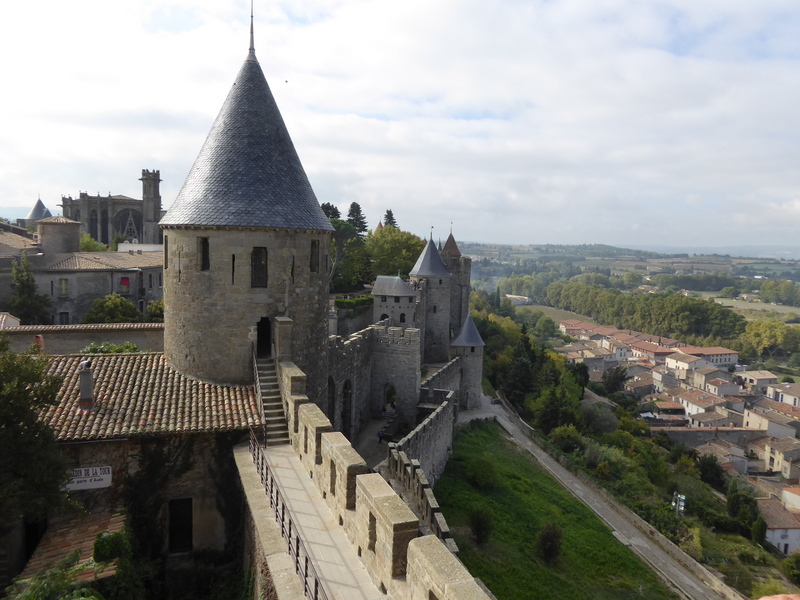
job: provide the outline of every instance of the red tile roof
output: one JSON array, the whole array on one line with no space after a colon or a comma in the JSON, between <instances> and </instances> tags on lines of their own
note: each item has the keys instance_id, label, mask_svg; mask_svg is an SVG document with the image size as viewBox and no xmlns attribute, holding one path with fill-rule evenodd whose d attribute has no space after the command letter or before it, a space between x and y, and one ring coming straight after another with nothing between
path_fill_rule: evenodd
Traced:
<instances>
[{"instance_id":1,"label":"red tile roof","mask_svg":"<svg viewBox=\"0 0 800 600\"><path fill-rule=\"evenodd\" d=\"M93 560L94 544L97 534L103 532L115 533L123 529L125 517L120 513L103 512L86 515L75 515L49 525L44 535L22 573L21 578L27 579L63 560L75 549L81 550L78 566ZM114 575L117 567L113 562L104 569L98 569L99 563L93 568L89 568L77 577L77 582L85 582Z\"/></svg>"},{"instance_id":2,"label":"red tile roof","mask_svg":"<svg viewBox=\"0 0 800 600\"><path fill-rule=\"evenodd\" d=\"M786 510L780 501L773 499L757 499L759 513L764 519L767 525L768 529L800 529L800 522L793 514Z\"/></svg>"},{"instance_id":3,"label":"red tile roof","mask_svg":"<svg viewBox=\"0 0 800 600\"><path fill-rule=\"evenodd\" d=\"M205 432L235 430L260 425L261 420L256 393L252 386L217 385L188 378L169 367L162 353L139 353L133 354L83 355L53 356L49 372L64 378L58 397L59 403L42 412L41 416L53 429L58 441L80 441L122 438L135 434ZM79 411L79 383L80 361L91 359L94 382L95 406L89 414Z\"/></svg>"}]
</instances>

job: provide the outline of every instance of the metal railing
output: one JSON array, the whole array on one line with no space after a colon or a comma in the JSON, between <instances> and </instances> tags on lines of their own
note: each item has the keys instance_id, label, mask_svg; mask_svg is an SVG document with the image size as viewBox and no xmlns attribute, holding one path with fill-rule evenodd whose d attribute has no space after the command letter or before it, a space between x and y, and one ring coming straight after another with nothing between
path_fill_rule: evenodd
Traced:
<instances>
[{"instance_id":1,"label":"metal railing","mask_svg":"<svg viewBox=\"0 0 800 600\"><path fill-rule=\"evenodd\" d=\"M278 486L275 478L269 468L263 448L259 442L255 430L250 428L250 452L257 469L276 520L280 526L282 536L287 542L290 555L293 560L296 572L302 578L306 597L316 600L328 600L328 596L314 567L306 547L291 516L289 509Z\"/></svg>"}]
</instances>

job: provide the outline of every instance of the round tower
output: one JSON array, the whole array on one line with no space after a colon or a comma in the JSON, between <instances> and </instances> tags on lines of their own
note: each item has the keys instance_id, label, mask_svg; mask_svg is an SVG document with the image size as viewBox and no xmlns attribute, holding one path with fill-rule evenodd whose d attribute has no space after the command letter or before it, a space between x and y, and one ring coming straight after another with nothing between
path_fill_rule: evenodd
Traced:
<instances>
[{"instance_id":1,"label":"round tower","mask_svg":"<svg viewBox=\"0 0 800 600\"><path fill-rule=\"evenodd\" d=\"M80 222L72 220L62 216L55 216L36 221L37 226L40 249L45 255L49 255L61 253L71 253L80 251Z\"/></svg>"},{"instance_id":2,"label":"round tower","mask_svg":"<svg viewBox=\"0 0 800 600\"><path fill-rule=\"evenodd\" d=\"M423 363L443 363L449 360L449 344L451 337L450 327L451 275L444 263L432 238L428 242L409 275L419 294L419 309L417 313L417 327L422 330L422 347Z\"/></svg>"},{"instance_id":3,"label":"round tower","mask_svg":"<svg viewBox=\"0 0 800 600\"><path fill-rule=\"evenodd\" d=\"M484 343L470 315L468 314L459 334L451 346L455 357L460 357L461 361L460 384L459 392L460 400L460 406L465 409L472 409L479 408L482 395L482 372Z\"/></svg>"},{"instance_id":4,"label":"round tower","mask_svg":"<svg viewBox=\"0 0 800 600\"><path fill-rule=\"evenodd\" d=\"M249 383L253 381L252 352L268 357L272 352L276 316L293 319L290 359L307 373L307 394L316 403L324 403L327 374L327 344L328 256L332 227L318 203L256 57L251 40L250 52L177 198L161 221L164 249L165 357L175 369L192 377L220 383Z\"/></svg>"}]
</instances>

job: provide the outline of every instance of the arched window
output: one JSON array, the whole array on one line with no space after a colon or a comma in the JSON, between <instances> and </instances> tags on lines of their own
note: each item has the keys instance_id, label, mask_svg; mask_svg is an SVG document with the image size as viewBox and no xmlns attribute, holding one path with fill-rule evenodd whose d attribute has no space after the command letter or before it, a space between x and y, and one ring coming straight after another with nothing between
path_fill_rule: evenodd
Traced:
<instances>
[{"instance_id":1,"label":"arched window","mask_svg":"<svg viewBox=\"0 0 800 600\"><path fill-rule=\"evenodd\" d=\"M381 321L389 318L389 315L384 313L385 314L382 314L379 320L381 320Z\"/></svg>"},{"instance_id":2,"label":"arched window","mask_svg":"<svg viewBox=\"0 0 800 600\"><path fill-rule=\"evenodd\" d=\"M405 323L406 321L406 317L405 313L401 313L399 319L400 323Z\"/></svg>"}]
</instances>

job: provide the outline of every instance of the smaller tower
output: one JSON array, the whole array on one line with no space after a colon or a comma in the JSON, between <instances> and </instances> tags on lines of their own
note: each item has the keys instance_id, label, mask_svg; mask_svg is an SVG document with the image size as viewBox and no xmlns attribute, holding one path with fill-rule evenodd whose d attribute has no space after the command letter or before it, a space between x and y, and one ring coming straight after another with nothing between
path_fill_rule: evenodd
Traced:
<instances>
[{"instance_id":1,"label":"smaller tower","mask_svg":"<svg viewBox=\"0 0 800 600\"><path fill-rule=\"evenodd\" d=\"M142 211L143 235L140 243L155 244L161 243L161 233L158 224L161 217L160 174L160 170L150 171L144 168L140 180L142 183L142 198L143 202Z\"/></svg>"},{"instance_id":2,"label":"smaller tower","mask_svg":"<svg viewBox=\"0 0 800 600\"><path fill-rule=\"evenodd\" d=\"M449 343L451 338L450 325L451 283L451 274L443 262L435 243L431 237L409 275L419 294L419 306L417 312L417 327L422 330L422 345L423 363L443 363L449 361Z\"/></svg>"},{"instance_id":3,"label":"smaller tower","mask_svg":"<svg viewBox=\"0 0 800 600\"><path fill-rule=\"evenodd\" d=\"M479 408L482 395L482 367L484 343L470 315L468 314L459 334L451 345L455 357L460 357L461 361L460 394L460 408L471 409Z\"/></svg>"}]
</instances>

